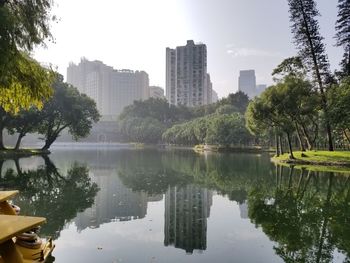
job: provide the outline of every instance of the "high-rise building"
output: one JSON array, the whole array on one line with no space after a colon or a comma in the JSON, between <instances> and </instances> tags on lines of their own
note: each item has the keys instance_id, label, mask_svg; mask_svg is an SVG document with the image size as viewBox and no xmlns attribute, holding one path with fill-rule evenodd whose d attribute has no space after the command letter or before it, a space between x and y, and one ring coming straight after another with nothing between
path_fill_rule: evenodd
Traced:
<instances>
[{"instance_id":1,"label":"high-rise building","mask_svg":"<svg viewBox=\"0 0 350 263\"><path fill-rule=\"evenodd\" d=\"M208 104L208 91L207 68L207 49L205 44L195 44L193 40L188 40L186 46L180 46L175 49L166 48L166 97L170 104L177 105L183 105L191 107Z\"/></svg>"},{"instance_id":2,"label":"high-rise building","mask_svg":"<svg viewBox=\"0 0 350 263\"><path fill-rule=\"evenodd\" d=\"M80 92L84 93L95 100L99 111L103 116L110 115L119 115L125 107L131 104L136 100L143 100L149 98L149 81L148 74L143 71L119 70L115 70L111 67L106 65L100 61L90 61L84 58L83 58L78 65L71 63L67 69L67 82L78 88Z\"/></svg>"},{"instance_id":3,"label":"high-rise building","mask_svg":"<svg viewBox=\"0 0 350 263\"><path fill-rule=\"evenodd\" d=\"M248 95L248 96L251 100L255 95L256 97L256 80L255 71L253 70L242 70L241 72L240 70L239 81L239 86L238 90L243 92Z\"/></svg>"},{"instance_id":4,"label":"high-rise building","mask_svg":"<svg viewBox=\"0 0 350 263\"><path fill-rule=\"evenodd\" d=\"M164 93L164 89L160 87L156 86L150 86L150 97L155 98L163 99L165 98Z\"/></svg>"}]
</instances>

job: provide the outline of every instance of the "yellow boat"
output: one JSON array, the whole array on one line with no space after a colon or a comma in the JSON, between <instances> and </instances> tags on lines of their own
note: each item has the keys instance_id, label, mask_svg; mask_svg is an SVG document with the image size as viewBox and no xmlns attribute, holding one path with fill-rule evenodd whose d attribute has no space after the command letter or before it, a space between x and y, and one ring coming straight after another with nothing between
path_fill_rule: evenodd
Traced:
<instances>
[{"instance_id":1,"label":"yellow boat","mask_svg":"<svg viewBox=\"0 0 350 263\"><path fill-rule=\"evenodd\" d=\"M45 262L55 247L51 239L46 240L40 239L34 230L47 221L46 219L41 217L36 217L18 216L15 208L7 201L18 193L18 191L0 191L0 263L24 263Z\"/></svg>"}]
</instances>

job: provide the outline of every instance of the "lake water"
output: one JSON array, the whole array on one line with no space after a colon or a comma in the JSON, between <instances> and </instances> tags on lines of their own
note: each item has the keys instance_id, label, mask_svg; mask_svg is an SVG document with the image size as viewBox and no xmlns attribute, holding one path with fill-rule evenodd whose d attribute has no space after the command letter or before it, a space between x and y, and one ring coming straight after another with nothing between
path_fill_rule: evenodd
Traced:
<instances>
[{"instance_id":1,"label":"lake water","mask_svg":"<svg viewBox=\"0 0 350 263\"><path fill-rule=\"evenodd\" d=\"M41 228L41 236L53 236L56 246L51 261L62 263L73 262L223 262L267 262L350 262L350 177L346 174L322 173L273 166L269 154L197 154L191 151L141 150L120 149L99 151L89 150L56 150L48 158L34 157L0 162L1 170L0 189L20 189L20 194L14 202L21 207L21 215L45 216L49 222Z\"/></svg>"}]
</instances>

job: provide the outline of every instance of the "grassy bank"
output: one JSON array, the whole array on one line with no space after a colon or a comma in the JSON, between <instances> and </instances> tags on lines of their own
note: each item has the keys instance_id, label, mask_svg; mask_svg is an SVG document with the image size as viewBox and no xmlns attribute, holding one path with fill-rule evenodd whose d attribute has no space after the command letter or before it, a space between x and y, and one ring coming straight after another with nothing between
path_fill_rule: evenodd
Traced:
<instances>
[{"instance_id":1,"label":"grassy bank","mask_svg":"<svg viewBox=\"0 0 350 263\"><path fill-rule=\"evenodd\" d=\"M274 156L272 159L273 162L279 163L300 166L309 169L317 171L325 171L323 170L332 171L346 171L350 172L350 151L337 151L333 152L325 151L308 151L306 152L293 152L295 159L290 159L289 152L288 154L284 154L278 157Z\"/></svg>"},{"instance_id":2,"label":"grassy bank","mask_svg":"<svg viewBox=\"0 0 350 263\"><path fill-rule=\"evenodd\" d=\"M50 154L50 151L48 150L34 149L21 149L17 150L11 149L8 149L4 150L0 150L0 159L5 159L22 157L36 155L41 155Z\"/></svg>"}]
</instances>

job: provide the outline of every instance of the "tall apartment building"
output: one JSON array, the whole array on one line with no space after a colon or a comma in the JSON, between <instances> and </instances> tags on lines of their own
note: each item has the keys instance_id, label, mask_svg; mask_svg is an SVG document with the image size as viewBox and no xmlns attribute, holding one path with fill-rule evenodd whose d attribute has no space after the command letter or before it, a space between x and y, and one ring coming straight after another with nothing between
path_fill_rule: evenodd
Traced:
<instances>
[{"instance_id":1,"label":"tall apartment building","mask_svg":"<svg viewBox=\"0 0 350 263\"><path fill-rule=\"evenodd\" d=\"M256 97L256 80L255 71L253 70L242 70L241 72L240 70L239 81L239 86L238 90L243 92L248 95L248 96L251 100L255 95Z\"/></svg>"},{"instance_id":2,"label":"tall apartment building","mask_svg":"<svg viewBox=\"0 0 350 263\"><path fill-rule=\"evenodd\" d=\"M78 65L71 63L67 69L67 82L78 88L80 92L84 93L95 100L98 109L101 115L119 115L125 107L131 104L136 100L143 100L149 98L149 80L148 75L145 71L116 70L111 67L106 65L100 61L90 61L83 58Z\"/></svg>"},{"instance_id":3,"label":"tall apartment building","mask_svg":"<svg viewBox=\"0 0 350 263\"><path fill-rule=\"evenodd\" d=\"M180 46L175 49L166 48L166 97L170 104L177 105L183 105L191 107L208 104L208 91L207 68L207 49L205 44L195 44L193 40L188 40L186 46Z\"/></svg>"}]
</instances>

